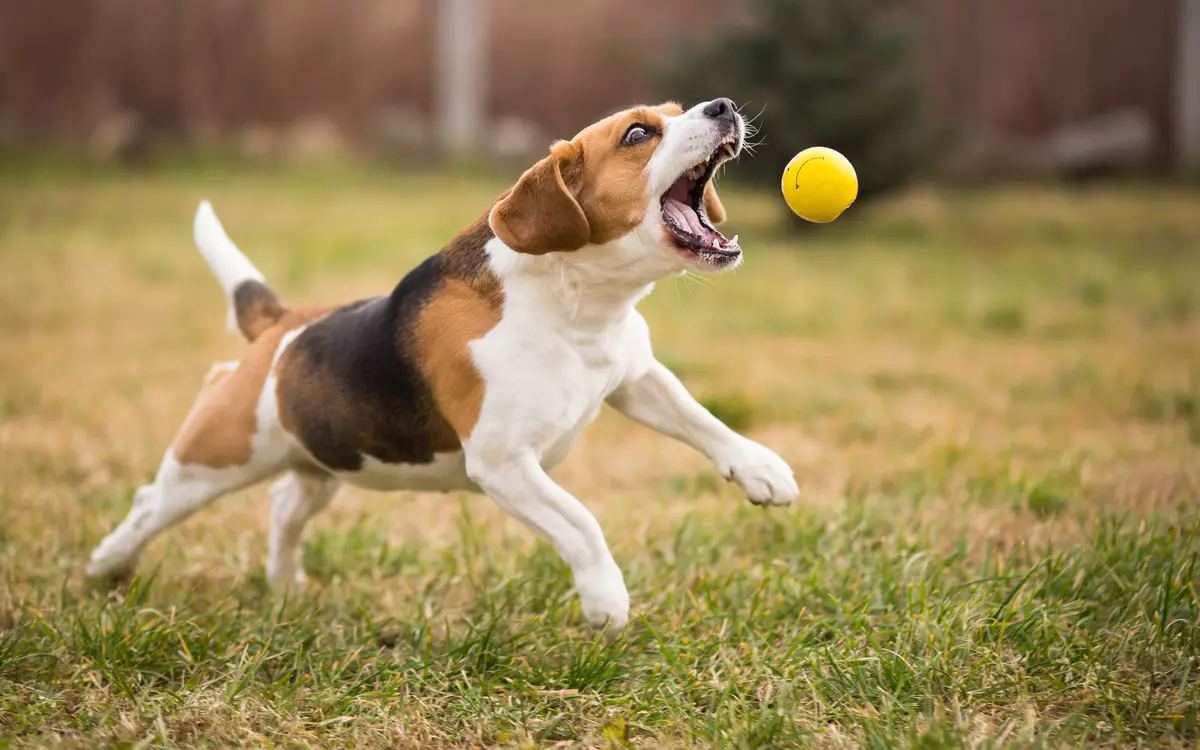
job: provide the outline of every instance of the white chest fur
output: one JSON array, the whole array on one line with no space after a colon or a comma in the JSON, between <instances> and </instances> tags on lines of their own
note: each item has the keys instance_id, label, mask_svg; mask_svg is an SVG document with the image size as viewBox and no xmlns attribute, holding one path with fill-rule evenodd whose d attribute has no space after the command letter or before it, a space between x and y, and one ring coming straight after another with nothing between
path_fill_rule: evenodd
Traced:
<instances>
[{"instance_id":1,"label":"white chest fur","mask_svg":"<svg viewBox=\"0 0 1200 750\"><path fill-rule=\"evenodd\" d=\"M494 268L504 281L505 303L501 322L483 338L471 344L472 354L486 387L480 418L470 439L475 444L504 446L521 445L531 450L546 469L563 461L587 425L596 418L606 398L627 378L649 366L651 355L646 324L634 306L652 288L647 283L601 286L571 277L585 271L574 258L570 266L551 257L518 257L495 239L489 246Z\"/></svg>"}]
</instances>

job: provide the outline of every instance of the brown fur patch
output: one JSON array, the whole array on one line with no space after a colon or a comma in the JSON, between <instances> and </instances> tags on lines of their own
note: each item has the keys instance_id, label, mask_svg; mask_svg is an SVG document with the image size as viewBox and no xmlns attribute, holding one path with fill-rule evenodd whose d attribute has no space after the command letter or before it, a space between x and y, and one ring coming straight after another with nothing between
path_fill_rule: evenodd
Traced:
<instances>
[{"instance_id":1,"label":"brown fur patch","mask_svg":"<svg viewBox=\"0 0 1200 750\"><path fill-rule=\"evenodd\" d=\"M252 342L290 311L280 303L274 292L262 282L255 280L241 282L235 289L233 295L234 308L239 329L247 339Z\"/></svg>"},{"instance_id":2,"label":"brown fur patch","mask_svg":"<svg viewBox=\"0 0 1200 750\"><path fill-rule=\"evenodd\" d=\"M591 229L591 244L599 244L616 239L627 234L642 221L649 200L646 167L661 142L661 138L650 138L633 147L621 147L620 142L629 127L636 123L648 124L660 132L665 124L665 118L679 116L684 111L678 104L669 103L653 107L637 107L607 118L581 131L572 141L581 145L582 165L576 178L577 197Z\"/></svg>"},{"instance_id":3,"label":"brown fur patch","mask_svg":"<svg viewBox=\"0 0 1200 750\"><path fill-rule=\"evenodd\" d=\"M437 453L460 450L460 429L470 430L479 406L478 379L466 349L466 341L483 334L498 319L503 305L503 288L487 264L486 244L493 235L484 216L454 238L443 250L406 274L390 295L346 306L305 330L279 359L277 390L281 423L323 467L336 471L359 472L366 456L387 464L421 464L431 462ZM470 405L464 414L460 398Z\"/></svg>"},{"instance_id":4,"label":"brown fur patch","mask_svg":"<svg viewBox=\"0 0 1200 750\"><path fill-rule=\"evenodd\" d=\"M485 244L495 236L489 225L488 216L484 215L455 237L440 254L442 259L441 270L446 277L462 280L487 301L488 305L498 311L502 306L504 299L501 282L488 265L484 251Z\"/></svg>"},{"instance_id":5,"label":"brown fur patch","mask_svg":"<svg viewBox=\"0 0 1200 750\"><path fill-rule=\"evenodd\" d=\"M175 458L182 464L202 465L214 469L243 465L250 461L252 453L251 438L257 429L256 407L276 349L284 332L281 326L276 326L258 337L233 371L214 370L207 379L172 445Z\"/></svg>"},{"instance_id":6,"label":"brown fur patch","mask_svg":"<svg viewBox=\"0 0 1200 750\"><path fill-rule=\"evenodd\" d=\"M468 437L479 417L484 393L484 383L470 355L468 344L482 337L500 321L501 309L495 303L497 298L482 294L461 280L450 278L425 305L418 316L415 337L419 354L419 365L429 383L438 409L461 439Z\"/></svg>"},{"instance_id":7,"label":"brown fur patch","mask_svg":"<svg viewBox=\"0 0 1200 750\"><path fill-rule=\"evenodd\" d=\"M366 455L386 463L422 463L431 460L434 453L458 450L461 446L456 433L428 401L414 392L403 392L401 396L415 396L413 401L365 388L341 370L328 367L328 360L319 364L310 353L332 354L331 337L345 330L337 327L330 331L315 331L309 341L302 338L284 354L277 367L281 426L297 438L322 465L334 470L355 471L361 467L361 456ZM391 346L398 353L404 351L404 344L393 331L389 338L377 340L348 340L341 343L349 350L365 346ZM371 368L372 364L352 355L347 361L360 368ZM335 318L328 321L331 325L342 323ZM385 297L376 304L387 302Z\"/></svg>"},{"instance_id":8,"label":"brown fur patch","mask_svg":"<svg viewBox=\"0 0 1200 750\"><path fill-rule=\"evenodd\" d=\"M200 465L215 469L244 465L252 459L251 439L258 429L256 413L258 401L270 370L277 349L283 336L288 331L328 314L328 307L306 310L285 312L277 323L263 330L252 342L246 354L232 371L219 366L213 368L172 444L172 452L179 463L186 465Z\"/></svg>"},{"instance_id":9,"label":"brown fur patch","mask_svg":"<svg viewBox=\"0 0 1200 750\"><path fill-rule=\"evenodd\" d=\"M492 214L494 230L506 245L521 252L532 254L578 249L589 243L590 231L588 219L573 194L582 152L577 144L565 142L555 144L550 155L525 172L513 189L497 202ZM563 172L571 178L569 183Z\"/></svg>"},{"instance_id":10,"label":"brown fur patch","mask_svg":"<svg viewBox=\"0 0 1200 750\"><path fill-rule=\"evenodd\" d=\"M656 136L630 146L622 145L622 139L631 125L641 123L661 133L666 119L683 113L678 104L668 103L654 107L636 107L611 116L583 130L570 141L554 144L550 154L527 171L510 192L499 199L491 215L491 226L506 245L521 252L540 254L553 251L575 250L587 244L602 244L628 234L642 221L649 201L646 167L662 140ZM712 191L712 197L722 217L724 213Z\"/></svg>"}]
</instances>

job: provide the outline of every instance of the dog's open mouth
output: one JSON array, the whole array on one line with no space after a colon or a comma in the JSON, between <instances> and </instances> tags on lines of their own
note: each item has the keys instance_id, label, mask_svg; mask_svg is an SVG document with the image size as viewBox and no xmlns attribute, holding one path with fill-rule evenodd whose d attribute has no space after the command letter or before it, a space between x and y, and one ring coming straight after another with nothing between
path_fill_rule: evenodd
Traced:
<instances>
[{"instance_id":1,"label":"dog's open mouth","mask_svg":"<svg viewBox=\"0 0 1200 750\"><path fill-rule=\"evenodd\" d=\"M712 226L706 213L703 199L706 186L720 165L736 156L738 151L738 134L734 132L721 142L707 159L686 170L662 196L661 205L665 224L677 247L689 258L717 268L726 267L736 262L742 253L736 235L730 240Z\"/></svg>"}]
</instances>

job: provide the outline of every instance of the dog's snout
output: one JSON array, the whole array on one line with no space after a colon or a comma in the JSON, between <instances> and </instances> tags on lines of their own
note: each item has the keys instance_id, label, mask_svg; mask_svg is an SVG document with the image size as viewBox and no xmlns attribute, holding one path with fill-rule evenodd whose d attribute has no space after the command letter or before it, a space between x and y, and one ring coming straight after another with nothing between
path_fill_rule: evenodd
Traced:
<instances>
[{"instance_id":1,"label":"dog's snout","mask_svg":"<svg viewBox=\"0 0 1200 750\"><path fill-rule=\"evenodd\" d=\"M733 121L735 115L735 108L733 102L728 98L717 98L707 103L702 110L705 116L713 119Z\"/></svg>"}]
</instances>

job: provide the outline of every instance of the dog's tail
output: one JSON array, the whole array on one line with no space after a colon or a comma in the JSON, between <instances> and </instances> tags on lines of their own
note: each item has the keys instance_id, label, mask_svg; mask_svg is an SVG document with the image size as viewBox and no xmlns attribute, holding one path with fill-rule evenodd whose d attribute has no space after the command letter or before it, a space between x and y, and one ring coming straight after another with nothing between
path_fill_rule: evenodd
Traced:
<instances>
[{"instance_id":1,"label":"dog's tail","mask_svg":"<svg viewBox=\"0 0 1200 750\"><path fill-rule=\"evenodd\" d=\"M229 238L208 201L201 201L194 222L194 237L196 245L224 290L229 304L227 322L228 328L239 330L249 341L253 341L263 332L275 324L288 310L268 286L262 274Z\"/></svg>"}]
</instances>

